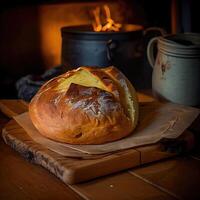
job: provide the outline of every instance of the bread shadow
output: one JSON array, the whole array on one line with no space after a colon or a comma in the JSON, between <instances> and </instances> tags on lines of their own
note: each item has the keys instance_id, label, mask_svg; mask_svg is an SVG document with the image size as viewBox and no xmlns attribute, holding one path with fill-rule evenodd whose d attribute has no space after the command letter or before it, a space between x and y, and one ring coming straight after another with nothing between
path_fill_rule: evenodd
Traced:
<instances>
[{"instance_id":1,"label":"bread shadow","mask_svg":"<svg viewBox=\"0 0 200 200\"><path fill-rule=\"evenodd\" d=\"M163 104L158 102L142 102L144 103L139 103L139 117L138 124L135 130L136 131L138 132L143 130L150 126L157 118L159 115L159 111Z\"/></svg>"}]
</instances>

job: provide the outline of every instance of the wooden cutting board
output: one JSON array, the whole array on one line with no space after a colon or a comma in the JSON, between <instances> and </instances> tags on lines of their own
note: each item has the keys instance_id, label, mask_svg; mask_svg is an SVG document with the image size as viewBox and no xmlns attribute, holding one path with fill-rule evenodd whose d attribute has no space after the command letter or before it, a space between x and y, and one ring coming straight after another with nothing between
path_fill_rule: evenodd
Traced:
<instances>
[{"instance_id":1,"label":"wooden cutting board","mask_svg":"<svg viewBox=\"0 0 200 200\"><path fill-rule=\"evenodd\" d=\"M35 142L30 138L22 127L18 125L14 119L11 119L9 123L5 125L2 131L2 135L4 140L6 144L10 145L13 149L17 151L25 158L31 162L42 166L61 179L64 183L68 184L72 184L81 182L123 170L131 168L137 166L177 155L177 153L171 153L168 151L164 151L164 147L161 143L153 145L131 149L119 152L104 157L93 159L87 160L65 157L54 152ZM12 117L27 111L27 105L24 101L20 100L0 100L0 110L9 117ZM193 135L190 131L186 131L177 141L184 142L186 144L187 148L191 148L193 144Z\"/></svg>"}]
</instances>

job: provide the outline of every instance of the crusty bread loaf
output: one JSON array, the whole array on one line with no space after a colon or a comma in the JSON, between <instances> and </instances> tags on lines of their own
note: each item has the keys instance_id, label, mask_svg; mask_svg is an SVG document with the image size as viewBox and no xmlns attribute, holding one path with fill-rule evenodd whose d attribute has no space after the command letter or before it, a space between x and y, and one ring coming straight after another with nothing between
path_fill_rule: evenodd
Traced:
<instances>
[{"instance_id":1,"label":"crusty bread loaf","mask_svg":"<svg viewBox=\"0 0 200 200\"><path fill-rule=\"evenodd\" d=\"M102 68L80 67L80 68L73 70L52 79L43 85L35 96L34 96L29 105L29 114L32 121L35 126L41 134L51 139L62 142L73 144L100 144L112 141L117 140L130 134L136 126L138 119L138 103L135 90L126 77L117 69L113 67Z\"/></svg>"}]
</instances>

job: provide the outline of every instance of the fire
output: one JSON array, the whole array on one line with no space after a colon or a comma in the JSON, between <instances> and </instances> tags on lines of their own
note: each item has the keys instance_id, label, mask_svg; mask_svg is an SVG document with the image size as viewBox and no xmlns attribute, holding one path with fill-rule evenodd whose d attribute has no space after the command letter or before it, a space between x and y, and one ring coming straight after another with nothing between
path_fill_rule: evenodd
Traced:
<instances>
[{"instance_id":1,"label":"fire","mask_svg":"<svg viewBox=\"0 0 200 200\"><path fill-rule=\"evenodd\" d=\"M101 7L96 7L92 12L92 13L94 17L94 22L92 23L93 29L96 32L100 32L115 31L113 32L119 31L122 26L120 23L115 23L113 19L111 17L111 13L109 7L106 5L104 5L101 11ZM102 10L104 15L102 16L101 14Z\"/></svg>"}]
</instances>

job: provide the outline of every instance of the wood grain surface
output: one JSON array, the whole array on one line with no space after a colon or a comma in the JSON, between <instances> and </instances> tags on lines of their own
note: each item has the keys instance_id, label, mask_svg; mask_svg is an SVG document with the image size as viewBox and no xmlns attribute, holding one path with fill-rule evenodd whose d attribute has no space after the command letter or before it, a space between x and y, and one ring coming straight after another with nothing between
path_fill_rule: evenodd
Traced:
<instances>
[{"instance_id":1,"label":"wood grain surface","mask_svg":"<svg viewBox=\"0 0 200 200\"><path fill-rule=\"evenodd\" d=\"M93 180L89 182L84 183L75 185L72 185L71 188L82 196L83 198L93 200L113 199L114 200L118 199L123 200L140 200L145 199L166 200L170 200L177 199L172 196L162 191L147 183L133 175L127 172L122 173Z\"/></svg>"},{"instance_id":2,"label":"wood grain surface","mask_svg":"<svg viewBox=\"0 0 200 200\"><path fill-rule=\"evenodd\" d=\"M112 154L101 158L84 160L66 157L60 155L54 152L35 142L30 138L22 127L18 125L15 120L11 120L3 129L2 134L4 140L6 144L7 144L20 153L23 157L31 162L35 163L42 166L61 179L64 183L68 184L72 184L81 182L93 179L102 176L117 172L123 170L127 169L147 163L163 159L177 155L176 153L172 152L172 153L164 151L162 145L158 144L141 147L133 149L130 149ZM25 110L26 103L22 103L22 106L19 107L20 101L15 101L18 108L16 111L14 104L15 100L6 102L5 99L2 104L6 108L1 111L10 110L14 117L17 113L20 113ZM20 107L22 108L20 111Z\"/></svg>"},{"instance_id":3,"label":"wood grain surface","mask_svg":"<svg viewBox=\"0 0 200 200\"><path fill-rule=\"evenodd\" d=\"M10 100L6 99L1 99L0 102L0 108L1 112L5 114L6 116L11 118L22 113L27 111L28 107L28 105L25 101L17 99Z\"/></svg>"},{"instance_id":4,"label":"wood grain surface","mask_svg":"<svg viewBox=\"0 0 200 200\"><path fill-rule=\"evenodd\" d=\"M165 200L176 199L181 199L185 200L190 199L200 199L200 193L199 189L200 181L200 169L199 165L200 161L200 149L198 145L195 151L185 157L181 156L168 159L165 161L147 164L143 167L135 168L125 172L121 172L75 185L68 186L46 170L38 165L35 165L25 160L15 151L3 142L0 137L0 199L5 200L31 200L35 199L44 200L58 199L59 200L66 199L75 200L79 199L92 200L97 200L101 199L108 200L113 199L124 200L140 200L161 199ZM0 113L0 129L10 120L7 117ZM158 150L155 147L150 156L154 156ZM200 132L194 127L198 136ZM195 124L199 125L199 119Z\"/></svg>"},{"instance_id":5,"label":"wood grain surface","mask_svg":"<svg viewBox=\"0 0 200 200\"><path fill-rule=\"evenodd\" d=\"M19 125L12 119L2 130L2 135L5 142L14 149L20 153L23 157L32 162L41 165L62 180L65 184L73 184L79 182L89 180L101 176L116 172L136 166L140 165L140 156L139 152L133 149L117 153L112 154L98 159L86 160L71 158L62 156L52 151L47 149L41 145L33 141Z\"/></svg>"},{"instance_id":6,"label":"wood grain surface","mask_svg":"<svg viewBox=\"0 0 200 200\"><path fill-rule=\"evenodd\" d=\"M195 200L200 199L199 185L200 183L200 161L194 159L189 156L184 156L186 157L175 158L172 160L165 161L157 163L151 166L139 168L137 169L132 169L133 175L141 177L150 182L148 183L152 183L158 187L163 188L166 192L170 193L179 199L190 199Z\"/></svg>"},{"instance_id":7,"label":"wood grain surface","mask_svg":"<svg viewBox=\"0 0 200 200\"><path fill-rule=\"evenodd\" d=\"M48 200L52 199L61 200L66 199L81 200L83 199L77 193L72 190L65 184L48 171L38 165L33 165L35 164L29 162L21 156L15 151L3 142L2 138L0 136L0 199L3 200ZM0 112L0 132L2 128L9 120L7 117Z\"/></svg>"}]
</instances>

